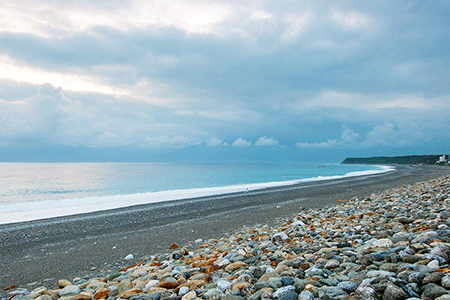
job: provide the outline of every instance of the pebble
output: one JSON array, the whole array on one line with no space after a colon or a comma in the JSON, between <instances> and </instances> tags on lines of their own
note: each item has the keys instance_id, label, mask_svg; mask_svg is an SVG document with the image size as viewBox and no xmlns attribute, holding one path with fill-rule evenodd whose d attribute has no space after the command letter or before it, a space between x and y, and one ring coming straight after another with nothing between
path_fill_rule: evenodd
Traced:
<instances>
[{"instance_id":1,"label":"pebble","mask_svg":"<svg viewBox=\"0 0 450 300\"><path fill-rule=\"evenodd\" d=\"M338 283L338 285L337 286L343 290L348 293L350 293L356 290L358 286L356 283L349 281L345 281Z\"/></svg>"},{"instance_id":2,"label":"pebble","mask_svg":"<svg viewBox=\"0 0 450 300\"><path fill-rule=\"evenodd\" d=\"M273 225L259 224L252 227L243 227L223 237L207 240L198 239L185 245L173 244L167 247L167 252L148 256L135 265L103 275L70 280L60 279L55 287L41 286L30 291L25 288L10 286L3 297L10 300L98 300L102 299L159 300L218 300L304 300L327 299L441 300L450 299L450 176L445 176L434 180L401 187L361 198L356 197L319 209L303 210L296 214L274 220ZM124 258L125 262L136 258L130 254Z\"/></svg>"},{"instance_id":3,"label":"pebble","mask_svg":"<svg viewBox=\"0 0 450 300\"><path fill-rule=\"evenodd\" d=\"M128 254L124 259L125 260L130 260L134 259L134 256L132 254Z\"/></svg>"},{"instance_id":4,"label":"pebble","mask_svg":"<svg viewBox=\"0 0 450 300\"><path fill-rule=\"evenodd\" d=\"M222 290L225 290L231 287L231 282L227 280L220 280L216 283L218 288Z\"/></svg>"},{"instance_id":5,"label":"pebble","mask_svg":"<svg viewBox=\"0 0 450 300\"><path fill-rule=\"evenodd\" d=\"M59 294L61 297L66 296L71 296L76 295L81 293L79 287L72 285L68 285L59 291Z\"/></svg>"}]
</instances>

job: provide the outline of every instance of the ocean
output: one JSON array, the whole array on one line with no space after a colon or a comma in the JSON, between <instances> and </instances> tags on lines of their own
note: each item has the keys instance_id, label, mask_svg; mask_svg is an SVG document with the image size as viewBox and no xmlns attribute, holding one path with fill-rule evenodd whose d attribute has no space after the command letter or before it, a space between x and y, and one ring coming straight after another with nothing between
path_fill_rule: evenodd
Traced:
<instances>
[{"instance_id":1,"label":"ocean","mask_svg":"<svg viewBox=\"0 0 450 300\"><path fill-rule=\"evenodd\" d=\"M326 164L322 165L297 162L292 164L268 163L247 163L195 164L165 163L0 163L0 224L11 223L91 212L143 204L238 192L243 192L310 181L325 180L351 176L359 176L389 171L393 168L384 166Z\"/></svg>"}]
</instances>

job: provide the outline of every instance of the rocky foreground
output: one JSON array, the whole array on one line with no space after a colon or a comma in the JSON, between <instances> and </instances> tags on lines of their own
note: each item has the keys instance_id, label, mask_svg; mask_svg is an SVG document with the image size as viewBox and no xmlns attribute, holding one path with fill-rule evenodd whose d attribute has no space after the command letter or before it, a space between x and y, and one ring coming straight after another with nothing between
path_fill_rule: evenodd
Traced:
<instances>
[{"instance_id":1,"label":"rocky foreground","mask_svg":"<svg viewBox=\"0 0 450 300\"><path fill-rule=\"evenodd\" d=\"M102 277L66 279L59 280L58 287L40 287L31 291L13 286L5 288L4 297L11 300L72 300L105 299L156 300L170 299L192 300L199 299L254 300L373 299L450 299L450 268L448 264L450 255L450 177L443 177L438 179L387 191L380 195L373 195L364 199L342 200L340 205L314 210L304 210L285 219L278 219L274 226L262 225L242 228L223 238L205 241L197 240L181 247L171 244L169 253L146 257L139 264L122 269Z\"/></svg>"}]
</instances>

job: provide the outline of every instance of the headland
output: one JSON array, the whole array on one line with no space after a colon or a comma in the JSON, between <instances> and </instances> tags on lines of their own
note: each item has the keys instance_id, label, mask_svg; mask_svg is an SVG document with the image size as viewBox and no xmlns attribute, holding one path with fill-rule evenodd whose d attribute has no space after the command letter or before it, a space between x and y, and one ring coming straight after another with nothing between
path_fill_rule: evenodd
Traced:
<instances>
[{"instance_id":1,"label":"headland","mask_svg":"<svg viewBox=\"0 0 450 300\"><path fill-rule=\"evenodd\" d=\"M404 164L409 164L416 165L420 164L433 165L440 164L444 165L449 163L449 155L420 155L400 156L388 157L384 156L378 157L363 157L347 158L340 164L377 164L381 165Z\"/></svg>"}]
</instances>

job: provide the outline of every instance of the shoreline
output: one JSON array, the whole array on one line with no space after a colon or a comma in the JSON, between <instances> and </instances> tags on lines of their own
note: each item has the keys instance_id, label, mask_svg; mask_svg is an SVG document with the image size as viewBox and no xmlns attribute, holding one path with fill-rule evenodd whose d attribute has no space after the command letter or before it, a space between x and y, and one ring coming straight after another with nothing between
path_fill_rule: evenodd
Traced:
<instances>
[{"instance_id":1,"label":"shoreline","mask_svg":"<svg viewBox=\"0 0 450 300\"><path fill-rule=\"evenodd\" d=\"M20 223L65 217L74 217L91 213L95 214L118 209L125 209L142 205L155 204L172 201L217 197L223 195L239 194L243 192L267 190L275 188L284 188L304 184L312 184L316 182L379 174L395 170L394 167L386 165L376 165L379 169L360 171L351 171L342 175L338 175L318 176L300 179L294 179L283 181L274 181L253 183L201 188L192 188L139 193L131 194L124 194L75 198L47 200L34 202L21 202L0 206L0 225L11 225L16 223Z\"/></svg>"},{"instance_id":2,"label":"shoreline","mask_svg":"<svg viewBox=\"0 0 450 300\"><path fill-rule=\"evenodd\" d=\"M169 245L173 243L182 244L199 239L217 238L244 226L252 226L258 224L269 224L277 218L297 213L303 209L318 208L336 204L338 200L356 197L363 197L392 188L436 178L450 173L449 167L431 166L397 166L395 171L373 175L305 183L250 192L142 205L74 216L10 224L0 224L0 268L3 272L0 276L0 288L14 285L34 287L41 285L54 286L59 279L66 278L81 277L96 274L103 274L137 262L146 255L167 252ZM135 259L124 262L124 257L132 253Z\"/></svg>"}]
</instances>

